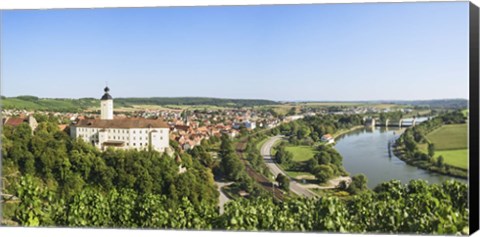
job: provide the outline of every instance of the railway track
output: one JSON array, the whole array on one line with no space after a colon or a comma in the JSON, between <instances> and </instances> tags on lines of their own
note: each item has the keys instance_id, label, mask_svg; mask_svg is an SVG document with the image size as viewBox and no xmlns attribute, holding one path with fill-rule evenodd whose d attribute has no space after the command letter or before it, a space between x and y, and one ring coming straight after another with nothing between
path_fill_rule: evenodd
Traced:
<instances>
[{"instance_id":1,"label":"railway track","mask_svg":"<svg viewBox=\"0 0 480 237\"><path fill-rule=\"evenodd\" d=\"M240 159L244 165L246 169L247 174L252 178L265 190L270 193L274 192L274 197L278 200L283 201L284 197L284 195L282 191L278 188L274 188L272 182L267 178L263 175L257 172L245 158L243 154L246 147L246 144L247 138L243 139L237 143L235 148L238 155Z\"/></svg>"}]
</instances>

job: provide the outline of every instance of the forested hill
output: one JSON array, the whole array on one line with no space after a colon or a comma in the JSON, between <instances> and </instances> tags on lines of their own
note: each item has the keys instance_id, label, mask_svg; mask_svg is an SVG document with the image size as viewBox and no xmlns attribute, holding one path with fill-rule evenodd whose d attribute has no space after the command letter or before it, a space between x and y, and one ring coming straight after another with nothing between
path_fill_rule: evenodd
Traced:
<instances>
[{"instance_id":1,"label":"forested hill","mask_svg":"<svg viewBox=\"0 0 480 237\"><path fill-rule=\"evenodd\" d=\"M115 103L115 107L130 107L136 105L156 105L163 106L167 105L176 106L188 106L205 105L225 107L232 107L253 106L278 104L278 102L267 100L245 99L227 99L215 98L193 97L152 97L148 98L114 98ZM99 108L99 99L95 98L66 99L54 98L40 98L33 96L3 97L3 95L0 100L3 109L20 109L35 110L58 111L67 111L72 112L90 108Z\"/></svg>"},{"instance_id":2,"label":"forested hill","mask_svg":"<svg viewBox=\"0 0 480 237\"><path fill-rule=\"evenodd\" d=\"M210 105L226 107L249 106L267 105L280 104L277 102L269 100L251 99L228 99L218 98L196 97L151 97L149 98L116 98L114 102L122 104L126 106L136 104L162 105Z\"/></svg>"}]
</instances>

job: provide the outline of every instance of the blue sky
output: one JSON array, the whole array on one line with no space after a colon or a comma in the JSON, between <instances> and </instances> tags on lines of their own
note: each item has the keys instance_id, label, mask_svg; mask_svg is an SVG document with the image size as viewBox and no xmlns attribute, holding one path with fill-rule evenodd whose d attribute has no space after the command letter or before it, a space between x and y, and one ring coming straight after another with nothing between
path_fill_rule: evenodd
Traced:
<instances>
[{"instance_id":1,"label":"blue sky","mask_svg":"<svg viewBox=\"0 0 480 237\"><path fill-rule=\"evenodd\" d=\"M153 97L200 96L226 98L248 98L282 100L347 100L468 98L468 2L445 3L323 4L314 5L195 7L59 10L18 10L1 12L1 44L2 96L31 95L52 98L100 97L107 80L113 97Z\"/></svg>"}]
</instances>

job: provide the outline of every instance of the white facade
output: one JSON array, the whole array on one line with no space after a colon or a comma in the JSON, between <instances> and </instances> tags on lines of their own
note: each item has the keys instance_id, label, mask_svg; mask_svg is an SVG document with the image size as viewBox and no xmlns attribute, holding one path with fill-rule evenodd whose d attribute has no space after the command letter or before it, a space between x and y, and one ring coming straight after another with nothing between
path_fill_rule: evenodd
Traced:
<instances>
[{"instance_id":1,"label":"white facade","mask_svg":"<svg viewBox=\"0 0 480 237\"><path fill-rule=\"evenodd\" d=\"M108 94L110 88L106 87L104 96L101 99L101 114L100 119L86 119L80 120L71 126L71 136L74 138L79 138L93 145L104 151L108 147L112 147L121 149L154 150L164 152L169 146L169 126L161 120L155 119L133 118L113 119L113 98Z\"/></svg>"},{"instance_id":2,"label":"white facade","mask_svg":"<svg viewBox=\"0 0 480 237\"><path fill-rule=\"evenodd\" d=\"M86 142L88 142L100 149L104 150L109 146L117 148L126 149L148 150L150 149L162 152L169 147L169 128L105 128L83 127L78 127L72 126L72 136L76 138L80 138Z\"/></svg>"},{"instance_id":3,"label":"white facade","mask_svg":"<svg viewBox=\"0 0 480 237\"><path fill-rule=\"evenodd\" d=\"M111 99L107 99L109 100L101 100L101 119L108 120L112 120L113 118L113 100Z\"/></svg>"}]
</instances>

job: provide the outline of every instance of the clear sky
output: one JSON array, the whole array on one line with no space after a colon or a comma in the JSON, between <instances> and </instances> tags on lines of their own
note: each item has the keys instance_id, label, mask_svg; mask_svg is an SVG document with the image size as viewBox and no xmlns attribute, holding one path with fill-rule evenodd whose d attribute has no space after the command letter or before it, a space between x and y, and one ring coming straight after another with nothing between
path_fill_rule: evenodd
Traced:
<instances>
[{"instance_id":1,"label":"clear sky","mask_svg":"<svg viewBox=\"0 0 480 237\"><path fill-rule=\"evenodd\" d=\"M284 100L394 100L457 98L468 98L468 2L438 3L331 4L274 6L184 7L152 8L60 10L18 10L1 12L1 50L2 96L30 95L53 98L101 97L107 80L113 97L167 97L190 96Z\"/></svg>"}]
</instances>

